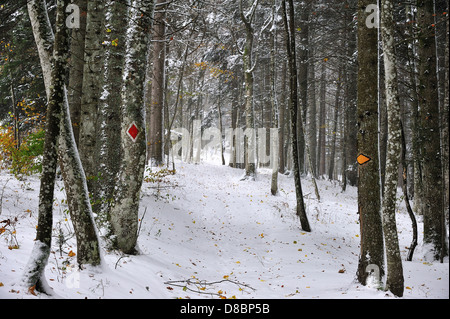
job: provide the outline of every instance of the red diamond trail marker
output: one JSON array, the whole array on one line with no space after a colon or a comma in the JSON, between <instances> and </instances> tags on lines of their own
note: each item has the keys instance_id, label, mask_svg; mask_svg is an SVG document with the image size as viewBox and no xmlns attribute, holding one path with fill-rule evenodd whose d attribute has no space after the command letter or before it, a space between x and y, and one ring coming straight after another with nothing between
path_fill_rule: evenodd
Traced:
<instances>
[{"instance_id":1,"label":"red diamond trail marker","mask_svg":"<svg viewBox=\"0 0 450 319\"><path fill-rule=\"evenodd\" d=\"M133 142L136 142L136 140L140 132L138 128L134 122L130 125L130 126L127 131L128 136L130 137Z\"/></svg>"}]
</instances>

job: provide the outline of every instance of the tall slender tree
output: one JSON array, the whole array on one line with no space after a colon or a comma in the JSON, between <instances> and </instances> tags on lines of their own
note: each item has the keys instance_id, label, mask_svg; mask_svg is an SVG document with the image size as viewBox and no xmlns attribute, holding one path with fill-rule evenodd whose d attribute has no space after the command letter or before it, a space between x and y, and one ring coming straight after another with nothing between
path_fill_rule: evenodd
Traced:
<instances>
[{"instance_id":1,"label":"tall slender tree","mask_svg":"<svg viewBox=\"0 0 450 319\"><path fill-rule=\"evenodd\" d=\"M399 297L403 296L404 286L403 269L399 246L395 215L396 207L399 162L401 153L401 129L400 108L398 86L395 44L394 33L393 5L391 0L382 0L381 15L380 22L382 38L385 75L385 89L388 118L388 138L384 194L382 206L383 228L386 251L387 277L386 284L386 288Z\"/></svg>"},{"instance_id":2,"label":"tall slender tree","mask_svg":"<svg viewBox=\"0 0 450 319\"><path fill-rule=\"evenodd\" d=\"M111 206L114 201L114 192L121 164L122 157L121 140L121 92L119 88L122 86L122 72L125 58L128 16L129 1L119 0L109 0L107 3L107 15L106 19L107 37L108 45L105 55L106 60L104 70L105 81L102 94L100 101L99 111L102 123L101 148L102 155L98 161L99 176L101 176L101 183L97 184L99 197L102 199L98 211L98 215L102 221L109 221Z\"/></svg>"},{"instance_id":3,"label":"tall slender tree","mask_svg":"<svg viewBox=\"0 0 450 319\"><path fill-rule=\"evenodd\" d=\"M307 216L303 199L303 194L300 176L300 170L298 154L298 140L297 121L299 108L298 105L298 86L295 44L294 6L293 1L289 0L289 14L286 7L286 0L282 0L282 5L283 17L286 39L286 49L288 58L289 72L289 84L290 92L289 103L291 118L292 153L293 159L294 180L295 184L297 205L296 210L299 217L302 229L308 232L311 230Z\"/></svg>"},{"instance_id":4,"label":"tall slender tree","mask_svg":"<svg viewBox=\"0 0 450 319\"><path fill-rule=\"evenodd\" d=\"M105 1L101 0L89 0L87 4L86 30L85 35L84 60L83 75L80 114L80 125L79 148L80 157L87 177L88 187L94 203L98 202L98 191L97 186L98 176L99 144L99 109L102 84L102 73L104 62L104 48L102 44L104 32Z\"/></svg>"},{"instance_id":5,"label":"tall slender tree","mask_svg":"<svg viewBox=\"0 0 450 319\"><path fill-rule=\"evenodd\" d=\"M242 22L244 23L246 36L244 48L242 54L244 72L245 92L245 110L246 128L251 134L245 135L245 150L246 152L245 179L254 179L256 174L255 151L255 144L254 142L256 137L254 134L255 123L253 105L254 78L253 73L256 61L254 61L253 54L254 30L253 25L252 25L256 10L259 0L255 0L247 13L244 12L242 1L240 0L240 14Z\"/></svg>"},{"instance_id":6,"label":"tall slender tree","mask_svg":"<svg viewBox=\"0 0 450 319\"><path fill-rule=\"evenodd\" d=\"M78 151L72 129L67 100L67 92L65 86L60 97L64 99L64 105L61 109L60 119L61 123L60 128L58 156L67 195L70 215L76 232L77 242L77 261L81 264L91 264L95 265L101 262L96 229L94 222L83 168L79 156ZM35 35L36 43L39 48L42 44L42 39L49 35L51 28L46 9L45 1L30 2L29 13L30 19L34 25L33 32ZM39 56L43 70L54 63L57 63L51 57L50 51L53 46L53 42L48 42L39 52ZM58 18L62 19L57 22L57 27L61 30L65 30L66 21L61 17L64 13L67 3L58 2L58 6L63 6L62 12ZM53 78L47 79L45 74L44 79L45 85L50 87L46 91L51 92ZM54 57L58 56L55 49ZM50 94L47 99L50 100ZM60 31L62 35L64 31Z\"/></svg>"},{"instance_id":7,"label":"tall slender tree","mask_svg":"<svg viewBox=\"0 0 450 319\"><path fill-rule=\"evenodd\" d=\"M47 293L51 293L47 288L45 280L44 272L50 253L52 238L53 216L53 205L55 181L58 158L58 139L60 131L61 115L61 111L64 106L64 86L66 67L66 62L68 54L68 38L67 31L64 26L64 14L65 4L69 1L63 1L59 0L57 7L57 26L54 49L55 53L55 62L52 68L47 113L46 131L43 158L43 162L39 198L39 207L38 224L34 246L28 263L25 269L23 279L25 286L34 293L34 289ZM44 25L40 26L41 22L37 22L37 19L43 19L47 14L45 1L31 1L29 4L29 10L30 18L36 29L42 31L42 28L48 27L44 18ZM39 44L39 39L44 33L36 31L37 33L35 38ZM53 40L51 44L53 47Z\"/></svg>"},{"instance_id":8,"label":"tall slender tree","mask_svg":"<svg viewBox=\"0 0 450 319\"><path fill-rule=\"evenodd\" d=\"M433 259L439 259L442 252L445 248L445 242L443 234L444 225L442 217L444 213L443 206L443 185L440 141L438 84L436 70L436 47L434 15L434 8L433 1L429 1L417 0L417 7L418 35L419 75L418 95L419 97L419 146L421 151L422 183L422 195L424 223L424 243L428 245Z\"/></svg>"},{"instance_id":9,"label":"tall slender tree","mask_svg":"<svg viewBox=\"0 0 450 319\"><path fill-rule=\"evenodd\" d=\"M365 285L368 277L367 266L372 265L378 266L379 274L383 275L384 259L384 250L382 224L380 209L380 187L378 159L378 77L377 73L378 63L378 40L377 29L372 27L366 20L370 18L366 8L373 2L369 0L358 0L358 40L357 45L358 51L357 105L358 153L371 159L358 167L358 208L361 237L361 248L357 273L358 281Z\"/></svg>"},{"instance_id":10,"label":"tall slender tree","mask_svg":"<svg viewBox=\"0 0 450 319\"><path fill-rule=\"evenodd\" d=\"M130 20L125 63L123 71L122 102L122 113L121 140L123 158L117 184L114 203L111 212L111 226L117 240L117 247L125 253L133 254L137 252L136 248L138 231L138 218L140 198L140 190L142 185L146 160L146 141L144 111L144 85L146 64L147 42L150 25L153 3L145 0L134 0L132 4L132 15Z\"/></svg>"},{"instance_id":11,"label":"tall slender tree","mask_svg":"<svg viewBox=\"0 0 450 319\"><path fill-rule=\"evenodd\" d=\"M152 55L153 64L152 68L147 69L152 71L147 77L147 90L146 99L148 118L148 148L147 157L151 164L157 166L163 163L163 113L165 72L165 54L166 50L165 43L165 20L166 10L163 6L166 0L158 0L155 4L155 14L154 16L152 46L153 51Z\"/></svg>"},{"instance_id":12,"label":"tall slender tree","mask_svg":"<svg viewBox=\"0 0 450 319\"><path fill-rule=\"evenodd\" d=\"M76 5L78 6L80 15L79 18L79 28L75 28L71 29L70 54L70 59L69 63L70 67L69 71L68 94L68 100L70 107L70 115L72 122L73 130L76 143L79 144L80 128L81 104L83 81L84 60L86 25L87 0L79 0Z\"/></svg>"}]
</instances>

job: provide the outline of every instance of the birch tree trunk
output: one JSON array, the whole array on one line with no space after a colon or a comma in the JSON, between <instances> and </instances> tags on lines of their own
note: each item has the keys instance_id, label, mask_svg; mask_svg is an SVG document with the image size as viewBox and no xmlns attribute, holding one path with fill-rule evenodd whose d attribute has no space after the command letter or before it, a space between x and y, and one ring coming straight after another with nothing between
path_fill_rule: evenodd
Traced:
<instances>
[{"instance_id":1,"label":"birch tree trunk","mask_svg":"<svg viewBox=\"0 0 450 319\"><path fill-rule=\"evenodd\" d=\"M358 208L361 237L361 248L357 273L358 282L366 286L368 277L368 269L378 268L379 274L383 276L384 252L382 221L380 211L380 187L378 157L378 107L377 103L378 87L377 69L378 65L377 38L377 29L368 27L365 23L368 15L365 11L366 7L371 4L372 0L358 0L358 75L357 84L358 152L370 158L368 162L358 166ZM381 278L375 278L378 282Z\"/></svg>"},{"instance_id":2,"label":"birch tree trunk","mask_svg":"<svg viewBox=\"0 0 450 319\"><path fill-rule=\"evenodd\" d=\"M123 77L124 81L122 89L122 117L121 138L123 158L115 195L115 201L111 211L111 226L117 240L117 247L125 253L134 254L136 253L140 191L143 179L146 160L146 141L144 111L144 87L146 63L147 41L150 24L150 19L153 8L152 2L141 0L135 0L132 4L132 17L129 23L127 49Z\"/></svg>"},{"instance_id":3,"label":"birch tree trunk","mask_svg":"<svg viewBox=\"0 0 450 319\"><path fill-rule=\"evenodd\" d=\"M384 59L386 100L388 120L388 131L384 194L382 206L383 228L385 243L387 271L386 289L391 291L394 295L402 297L404 289L404 283L402 262L399 247L395 215L396 207L399 162L401 153L401 133L400 110L396 62L394 34L393 5L391 0L382 0L381 17L381 29Z\"/></svg>"},{"instance_id":4,"label":"birch tree trunk","mask_svg":"<svg viewBox=\"0 0 450 319\"><path fill-rule=\"evenodd\" d=\"M84 172L78 153L75 140L73 133L67 101L67 93L64 87L60 94L64 102L60 116L60 130L58 156L64 181L71 218L76 232L77 240L77 261L81 264L91 264L95 265L100 263L100 254L98 246L98 240L89 199ZM42 32L42 34L35 34L35 38L38 46L44 36L50 32L51 28L48 19L38 18L36 14L47 16L45 5L36 6L33 9L39 8L39 10L30 10L30 19L34 22L35 28L32 32ZM68 2L61 0L58 4L58 9L62 10L56 27L61 29L61 37L66 36L64 12ZM46 52L39 51L39 56L42 68L53 64L48 60L52 57L49 52L50 48L47 43L45 48ZM54 50L55 60L61 50L67 50L68 40L60 40L65 41L63 49ZM49 87L51 89L53 84L51 79ZM48 23L48 26L40 25L43 23ZM48 81L43 81L47 85ZM51 96L47 96L49 101ZM65 56L65 62L68 56Z\"/></svg>"},{"instance_id":5,"label":"birch tree trunk","mask_svg":"<svg viewBox=\"0 0 450 319\"><path fill-rule=\"evenodd\" d=\"M111 44L114 40L117 45L110 45L106 51L105 82L103 86L103 91L100 103L101 113L103 117L102 138L102 146L101 150L103 155L100 159L99 170L102 182L97 185L100 198L102 197L101 206L98 210L99 216L103 221L109 221L111 207L114 200L114 192L121 164L122 155L121 144L121 93L119 88L122 86L122 73L125 55L126 43L126 31L128 19L128 9L129 1L113 0L108 0L107 28L111 31L107 33L107 41Z\"/></svg>"},{"instance_id":6,"label":"birch tree trunk","mask_svg":"<svg viewBox=\"0 0 450 319\"><path fill-rule=\"evenodd\" d=\"M50 294L50 290L46 289L46 282L44 272L50 253L52 238L54 189L58 157L57 151L60 128L61 110L64 104L64 86L66 66L66 61L68 54L68 37L64 25L64 10L66 1L58 1L57 14L57 27L54 50L55 50L55 62L52 69L50 82L46 79L49 88L46 128L42 166L42 171L39 198L39 208L38 223L35 241L31 255L24 272L23 282L26 288L30 290L35 289ZM44 18L47 14L45 6L45 1L30 1L28 4L29 14L35 36L37 46L42 44L41 38L44 26L40 23L47 23L48 20ZM41 53L45 51L45 56L49 57L49 47L45 47L43 51L38 51ZM45 63L41 65L43 69L51 64ZM53 40L47 43L53 47Z\"/></svg>"},{"instance_id":7,"label":"birch tree trunk","mask_svg":"<svg viewBox=\"0 0 450 319\"><path fill-rule=\"evenodd\" d=\"M45 0L29 0L27 3L27 7L36 44L41 64L47 98L50 98L50 90L52 78L52 50L54 41L54 37L47 11L47 8Z\"/></svg>"}]
</instances>

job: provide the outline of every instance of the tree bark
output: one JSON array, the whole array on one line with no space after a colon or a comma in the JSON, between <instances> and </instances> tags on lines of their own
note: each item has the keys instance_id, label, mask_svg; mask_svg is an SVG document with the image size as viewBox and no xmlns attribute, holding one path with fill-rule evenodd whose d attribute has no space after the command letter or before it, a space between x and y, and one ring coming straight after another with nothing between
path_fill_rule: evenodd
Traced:
<instances>
[{"instance_id":1,"label":"tree bark","mask_svg":"<svg viewBox=\"0 0 450 319\"><path fill-rule=\"evenodd\" d=\"M276 0L273 0L272 7L272 25L271 44L270 65L270 95L272 114L272 122L275 127L276 134L273 137L270 133L271 138L270 141L270 151L272 171L271 186L271 195L278 195L278 182L279 160L279 133L280 129L279 122L279 110L276 92L276 62L275 64L277 49L277 36L276 13Z\"/></svg>"},{"instance_id":2,"label":"tree bark","mask_svg":"<svg viewBox=\"0 0 450 319\"><path fill-rule=\"evenodd\" d=\"M283 18L285 29L290 80L289 82L290 92L290 96L289 100L291 117L291 126L292 148L294 179L295 184L297 205L296 210L300 220L301 226L304 231L310 232L311 230L305 209L300 176L300 171L298 153L297 125L298 107L298 86L296 62L295 43L294 11L293 1L289 0L289 23L288 20L288 14L286 8L286 0L282 0Z\"/></svg>"},{"instance_id":3,"label":"tree bark","mask_svg":"<svg viewBox=\"0 0 450 319\"><path fill-rule=\"evenodd\" d=\"M78 146L79 143L81 107L82 90L83 84L84 56L85 45L86 23L87 0L80 0L76 3L79 7L80 15L80 28L73 28L71 31L70 58L69 66L70 66L69 72L68 95L68 100L70 108L70 115L72 123L75 140Z\"/></svg>"},{"instance_id":4,"label":"tree bark","mask_svg":"<svg viewBox=\"0 0 450 319\"><path fill-rule=\"evenodd\" d=\"M306 144L306 138L305 134L306 118L308 106L308 82L309 50L309 18L311 1L306 1L301 6L300 18L298 26L300 34L299 53L298 51L299 67L298 73L299 83L299 94L301 110L299 113L298 133L299 151L299 163L301 172L307 172L305 161L305 152L307 147Z\"/></svg>"},{"instance_id":5,"label":"tree bark","mask_svg":"<svg viewBox=\"0 0 450 319\"><path fill-rule=\"evenodd\" d=\"M54 37L47 11L47 8L45 0L29 0L27 3L28 13L29 15L37 49L39 54L47 98L50 98L50 90L52 78L52 50L54 41Z\"/></svg>"},{"instance_id":6,"label":"tree bark","mask_svg":"<svg viewBox=\"0 0 450 319\"><path fill-rule=\"evenodd\" d=\"M60 132L60 127L61 111L64 104L64 86L66 66L66 61L68 53L68 38L64 24L64 9L67 1L58 1L57 12L57 29L54 48L55 52L55 62L50 75L51 80L48 87L49 89L46 128L43 157L43 162L39 196L38 221L35 243L29 260L25 269L23 281L26 288L33 289L50 294L52 292L46 289L44 270L49 258L52 239L53 212L54 189L58 157L57 153L58 145L58 139ZM41 33L44 27L41 23L48 23L42 17L46 15L45 0L40 3L33 1L28 3L29 14L35 34L36 43L39 47ZM49 47L45 47L45 56L49 57ZM43 68L52 64L44 63ZM44 11L36 11L36 8L40 8ZM53 40L50 45L53 46Z\"/></svg>"},{"instance_id":7,"label":"tree bark","mask_svg":"<svg viewBox=\"0 0 450 319\"><path fill-rule=\"evenodd\" d=\"M320 93L319 100L320 98L319 107L319 128L317 154L317 159L318 175L322 177L325 173L326 161L325 162L326 154L326 94L326 76L325 71L326 73L325 61L322 61L321 75L320 80Z\"/></svg>"},{"instance_id":8,"label":"tree bark","mask_svg":"<svg viewBox=\"0 0 450 319\"><path fill-rule=\"evenodd\" d=\"M412 261L414 251L418 243L418 235L417 222L409 201L408 188L407 177L408 179L408 164L406 160L406 154L407 150L404 129L401 122L402 142L402 150L401 154L402 170L402 189L404 196L405 205L407 209L408 214L410 217L412 223L413 237L412 241L409 248L407 259L407 261Z\"/></svg>"},{"instance_id":9,"label":"tree bark","mask_svg":"<svg viewBox=\"0 0 450 319\"><path fill-rule=\"evenodd\" d=\"M80 156L86 175L89 191L93 198L95 204L98 200L98 166L100 143L98 143L100 134L99 119L99 108L102 85L102 75L104 54L103 41L104 18L105 14L104 10L105 2L102 0L89 0L87 7L86 27L84 57L83 80L82 89L80 123L79 150Z\"/></svg>"},{"instance_id":10,"label":"tree bark","mask_svg":"<svg viewBox=\"0 0 450 319\"><path fill-rule=\"evenodd\" d=\"M131 30L128 35L127 50L123 75L124 83L122 89L122 117L121 138L123 158L115 195L115 201L111 211L111 225L117 240L117 247L125 253L134 254L136 253L140 191L143 179L146 159L145 122L143 113L144 103L144 85L146 64L147 40L150 24L150 18L153 8L153 3L142 0L137 0L133 2L132 16L129 27ZM138 131L134 140L130 137L128 131L134 125Z\"/></svg>"},{"instance_id":11,"label":"tree bark","mask_svg":"<svg viewBox=\"0 0 450 319\"><path fill-rule=\"evenodd\" d=\"M422 200L423 204L424 228L424 244L429 245L429 249L430 253L434 259L439 260L442 250L446 250L442 234L443 224L442 214L444 214L443 205L443 182L440 144L439 109L437 86L438 88L436 69L436 49L434 19L434 7L432 1L428 1L418 0L417 5L418 37L419 41L418 53L419 55L419 84L418 88L419 104L419 126L420 138L419 142L421 150L422 174L422 189L423 193Z\"/></svg>"},{"instance_id":12,"label":"tree bark","mask_svg":"<svg viewBox=\"0 0 450 319\"><path fill-rule=\"evenodd\" d=\"M148 159L151 165L157 166L163 163L163 113L165 73L165 54L166 50L165 45L165 9L161 6L167 1L163 0L157 0L155 4L155 9L153 33L153 63L152 72L150 76L151 80L151 94L147 95L146 107L149 114L148 135ZM147 86L150 84L147 80Z\"/></svg>"},{"instance_id":13,"label":"tree bark","mask_svg":"<svg viewBox=\"0 0 450 319\"><path fill-rule=\"evenodd\" d=\"M395 295L400 297L403 295L404 287L403 269L399 246L395 215L396 205L399 161L401 153L401 133L400 110L395 50L393 8L392 0L382 0L381 17L381 28L385 75L385 84L388 122L388 135L384 194L382 206L383 225L386 253L387 272L386 289L391 291Z\"/></svg>"},{"instance_id":14,"label":"tree bark","mask_svg":"<svg viewBox=\"0 0 450 319\"><path fill-rule=\"evenodd\" d=\"M330 158L329 163L328 172L328 176L329 180L332 180L333 178L335 163L336 146L337 132L337 128L339 111L340 97L342 77L342 71L339 71L338 75L336 92L335 99L334 111L333 120L333 125L331 146Z\"/></svg>"},{"instance_id":15,"label":"tree bark","mask_svg":"<svg viewBox=\"0 0 450 319\"><path fill-rule=\"evenodd\" d=\"M108 12L106 25L110 32L107 32L107 39L109 43L117 39L117 45L109 45L106 52L105 80L100 105L103 123L101 140L102 146L101 150L103 155L100 159L99 170L102 182L98 184L98 192L102 198L98 212L98 220L109 221L111 207L114 200L114 190L116 185L122 159L121 138L121 92L119 88L122 86L122 74L125 55L126 43L126 34L128 11L128 7L127 3L120 0L110 0L108 3Z\"/></svg>"},{"instance_id":16,"label":"tree bark","mask_svg":"<svg viewBox=\"0 0 450 319\"><path fill-rule=\"evenodd\" d=\"M254 31L252 25L253 18L255 14L256 8L259 0L255 0L248 14L244 14L242 6L242 0L240 0L240 11L241 19L245 27L246 37L243 54L242 55L244 72L245 92L245 107L246 129L251 129L247 131L253 133L249 136L246 134L244 138L246 156L245 175L243 179L255 180L254 179L256 175L255 150L255 139L256 137L254 131L255 125L253 105L253 68L254 68L252 55L254 35Z\"/></svg>"},{"instance_id":17,"label":"tree bark","mask_svg":"<svg viewBox=\"0 0 450 319\"><path fill-rule=\"evenodd\" d=\"M382 221L380 211L380 187L378 157L378 107L377 102L378 90L377 69L378 65L377 38L377 30L373 28L368 28L365 23L367 16L365 10L368 5L372 3L371 0L358 0L358 55L357 104L358 152L367 156L372 160L358 167L358 208L361 237L361 248L357 273L358 282L366 286L368 275L367 270L370 264L379 269L379 275L383 275L384 255L384 250L382 226Z\"/></svg>"}]
</instances>

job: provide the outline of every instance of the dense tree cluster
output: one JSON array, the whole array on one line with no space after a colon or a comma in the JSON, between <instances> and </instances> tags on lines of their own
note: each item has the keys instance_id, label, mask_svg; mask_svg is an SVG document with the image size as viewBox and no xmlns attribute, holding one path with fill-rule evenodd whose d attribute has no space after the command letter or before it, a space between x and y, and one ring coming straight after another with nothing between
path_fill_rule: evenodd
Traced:
<instances>
[{"instance_id":1,"label":"dense tree cluster","mask_svg":"<svg viewBox=\"0 0 450 319\"><path fill-rule=\"evenodd\" d=\"M441 260L447 253L449 191L448 168L448 1L393 1L347 0L343 1L243 0L206 1L92 0L3 0L0 7L0 109L2 166L11 164L12 152L6 149L7 140L18 150L29 135L45 128L46 136L42 140L42 179L37 249L48 253L49 239L44 227L51 225L52 185L59 162L66 189L71 215L76 229L80 263L99 264L97 227L108 229L106 235L115 247L126 253L135 253L137 234L140 189L146 166L174 165L174 157L197 163L213 151L222 164L244 170L243 180L253 180L259 167L273 168L272 194L277 195L277 174L293 174L296 187L297 213L303 230L310 231L301 186L301 178L309 174L313 181L319 178L339 181L344 192L349 185L358 187L358 204L361 227L361 250L357 278L364 285L368 278L367 266L375 265L384 270L385 251L389 289L398 296L403 294L402 270L395 224L396 191L402 184L407 204L413 207L410 214L424 215L424 242L429 244L432 257ZM28 285L38 285L40 267L31 267ZM358 163L358 155L363 155L369 162ZM217 127L219 134L210 133Z\"/></svg>"}]
</instances>

